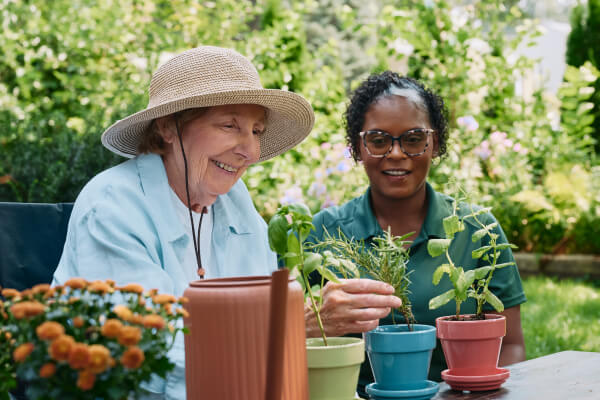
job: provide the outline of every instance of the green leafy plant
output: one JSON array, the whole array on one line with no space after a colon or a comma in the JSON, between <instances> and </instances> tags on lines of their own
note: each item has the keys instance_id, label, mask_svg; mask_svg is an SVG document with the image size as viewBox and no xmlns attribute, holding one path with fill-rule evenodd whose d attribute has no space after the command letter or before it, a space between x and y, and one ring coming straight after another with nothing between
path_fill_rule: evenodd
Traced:
<instances>
[{"instance_id":1,"label":"green leafy plant","mask_svg":"<svg viewBox=\"0 0 600 400\"><path fill-rule=\"evenodd\" d=\"M408 328L412 332L412 326L416 321L412 312L409 287L411 283L409 277L410 273L407 269L409 255L406 246L411 242L404 240L413 233L400 236L393 236L388 228L383 235L373 238L373 246L367 245L364 240L358 241L348 238L340 229L335 237L325 230L325 239L315 247L332 251L334 255L351 260L359 269L361 276L371 278L388 283L395 289L394 294L402 300L402 306L397 309L403 316ZM392 311L392 322L396 324L394 315Z\"/></svg>"},{"instance_id":2,"label":"green leafy plant","mask_svg":"<svg viewBox=\"0 0 600 400\"><path fill-rule=\"evenodd\" d=\"M489 290L488 286L496 269L503 268L514 264L514 262L502 263L497 263L502 250L517 247L510 243L497 243L498 235L491 230L497 226L497 222L485 225L478 217L489 212L490 208L471 209L470 213L462 218L457 215L458 205L454 200L452 215L443 218L443 225L446 236L444 239L429 239L427 246L428 252L432 257L445 256L447 261L435 270L433 276L433 282L436 286L446 273L453 284L453 288L431 299L429 303L429 309L436 309L454 300L456 304L456 320L460 319L460 305L470 297L475 299L477 303L476 319L485 319L483 312L483 306L487 301L497 312L502 312L504 308L502 301ZM466 271L460 266L455 265L450 255L449 249L454 236L465 229L463 221L467 218L471 218L481 227L471 235L473 243L489 236L489 244L472 251L472 258L485 260L488 265Z\"/></svg>"},{"instance_id":3,"label":"green leafy plant","mask_svg":"<svg viewBox=\"0 0 600 400\"><path fill-rule=\"evenodd\" d=\"M310 247L306 242L310 232L314 229L311 212L304 204L296 203L280 207L270 221L268 227L269 246L282 258L285 265L297 279L303 287L305 294L310 300L310 306L316 316L324 343L327 347L327 340L320 313L323 303L322 290L326 279L337 283L339 280L336 275L335 271L343 271L344 276L359 277L358 269L350 260L334 256L331 251L321 254L317 252L309 251ZM309 282L309 275L314 272L318 272L321 277L321 284L313 289Z\"/></svg>"}]
</instances>

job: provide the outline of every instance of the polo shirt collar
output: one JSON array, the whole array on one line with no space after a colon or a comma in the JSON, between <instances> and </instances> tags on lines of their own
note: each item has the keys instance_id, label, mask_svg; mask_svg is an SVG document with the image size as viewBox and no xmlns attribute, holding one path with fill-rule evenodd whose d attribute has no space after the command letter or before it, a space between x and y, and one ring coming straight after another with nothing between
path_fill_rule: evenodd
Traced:
<instances>
[{"instance_id":1,"label":"polo shirt collar","mask_svg":"<svg viewBox=\"0 0 600 400\"><path fill-rule=\"evenodd\" d=\"M415 245L433 238L446 238L442 219L452 214L452 200L450 197L435 191L427 181L426 183L426 197L428 205L426 217L421 229L421 231L412 245Z\"/></svg>"},{"instance_id":2,"label":"polo shirt collar","mask_svg":"<svg viewBox=\"0 0 600 400\"><path fill-rule=\"evenodd\" d=\"M375 236L380 236L383 232L374 214L370 195L371 191L370 186L363 195L359 197L355 203L355 206L350 210L351 214L350 215L353 219L349 226L350 235L356 240L367 240Z\"/></svg>"}]
</instances>

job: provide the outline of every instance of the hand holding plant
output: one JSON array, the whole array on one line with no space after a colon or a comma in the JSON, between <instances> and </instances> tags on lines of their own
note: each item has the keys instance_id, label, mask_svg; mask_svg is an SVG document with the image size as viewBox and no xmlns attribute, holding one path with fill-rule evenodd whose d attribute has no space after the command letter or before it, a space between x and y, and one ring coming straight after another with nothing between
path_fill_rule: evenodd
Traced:
<instances>
[{"instance_id":1,"label":"hand holding plant","mask_svg":"<svg viewBox=\"0 0 600 400\"><path fill-rule=\"evenodd\" d=\"M489 212L491 208L472 209L470 213L461 219L457 213L458 205L454 200L452 215L443 218L443 225L446 235L446 239L430 239L427 246L429 254L433 257L444 255L447 261L436 269L433 275L433 282L436 286L443 276L447 273L454 288L431 299L429 303L429 309L436 309L454 299L456 304L456 319L460 319L460 305L470 297L475 298L477 304L476 319L484 319L483 306L487 301L497 312L502 312L504 308L502 301L488 289L495 270L516 264L512 262L497 264L502 250L517 247L509 243L497 243L498 235L492 231L499 223L483 224L478 217ZM472 218L481 228L472 234L472 241L475 242L485 237L489 237L489 244L472 251L472 258L484 260L488 265L466 271L460 266L455 265L451 258L449 249L454 236L465 230L464 221L468 218Z\"/></svg>"},{"instance_id":2,"label":"hand holding plant","mask_svg":"<svg viewBox=\"0 0 600 400\"><path fill-rule=\"evenodd\" d=\"M270 247L283 259L285 265L297 279L303 287L305 294L310 300L310 306L316 316L320 331L325 345L327 345L327 340L320 313L323 303L322 291L325 279L338 283L340 282L334 271L341 271L344 276L358 277L358 271L355 265L347 259L336 257L330 252L319 253L307 251L310 246L305 243L310 233L314 228L312 221L312 216L308 208L302 204L290 204L279 209L269 222L268 233ZM321 275L321 284L315 289L311 288L309 281L309 275L315 271Z\"/></svg>"},{"instance_id":3,"label":"hand holding plant","mask_svg":"<svg viewBox=\"0 0 600 400\"><path fill-rule=\"evenodd\" d=\"M389 228L382 236L373 238L373 246L367 246L363 240L357 241L344 235L343 231L339 230L336 238L326 231L324 240L315 247L322 249L328 249L323 252L331 251L336 256L350 260L359 267L362 277L374 279L390 284L394 289L394 295L402 300L402 304L397 310L403 315L409 330L412 330L412 324L416 322L413 314L409 296L410 292L409 287L411 283L409 277L410 273L407 269L409 255L406 247L410 242L404 240L413 233L400 236L393 236ZM394 315L392 311L392 322L396 324Z\"/></svg>"},{"instance_id":4,"label":"hand holding plant","mask_svg":"<svg viewBox=\"0 0 600 400\"><path fill-rule=\"evenodd\" d=\"M124 399L141 392L140 384L149 380L153 373L163 378L175 365L168 360L167 354L178 331L184 331L175 324L188 313L182 308L173 309L185 303L187 299L164 294L157 294L155 290L145 292L140 285L132 284L117 288L111 280L89 282L80 278L69 279L63 286L52 287L42 284L21 292L11 289L1 290L6 302L0 302L0 342L3 347L0 366L1 388L6 391L15 386L15 377L27 383L27 393L30 399Z\"/></svg>"}]
</instances>

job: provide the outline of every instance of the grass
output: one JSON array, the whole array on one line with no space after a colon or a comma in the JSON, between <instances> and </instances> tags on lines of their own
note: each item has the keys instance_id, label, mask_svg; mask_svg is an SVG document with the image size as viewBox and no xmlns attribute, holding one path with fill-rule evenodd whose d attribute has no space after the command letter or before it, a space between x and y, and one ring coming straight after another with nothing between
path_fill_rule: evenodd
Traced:
<instances>
[{"instance_id":1,"label":"grass","mask_svg":"<svg viewBox=\"0 0 600 400\"><path fill-rule=\"evenodd\" d=\"M572 280L560 280L555 278L541 277L530 277L523 280L524 288L528 301L521 306L522 321L528 359L539 357L548 354L566 350L592 351L600 352L600 288L590 283Z\"/></svg>"}]
</instances>

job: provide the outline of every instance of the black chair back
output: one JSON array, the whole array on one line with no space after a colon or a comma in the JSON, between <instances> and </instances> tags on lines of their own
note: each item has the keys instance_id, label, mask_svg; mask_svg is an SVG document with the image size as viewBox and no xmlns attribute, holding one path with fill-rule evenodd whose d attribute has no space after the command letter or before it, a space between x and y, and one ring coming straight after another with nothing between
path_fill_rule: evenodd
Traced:
<instances>
[{"instance_id":1,"label":"black chair back","mask_svg":"<svg viewBox=\"0 0 600 400\"><path fill-rule=\"evenodd\" d=\"M66 236L68 222L74 203L43 204L39 203L22 203L0 202L0 285L4 288L13 288L21 291L40 283L50 283L62 252Z\"/></svg>"}]
</instances>

